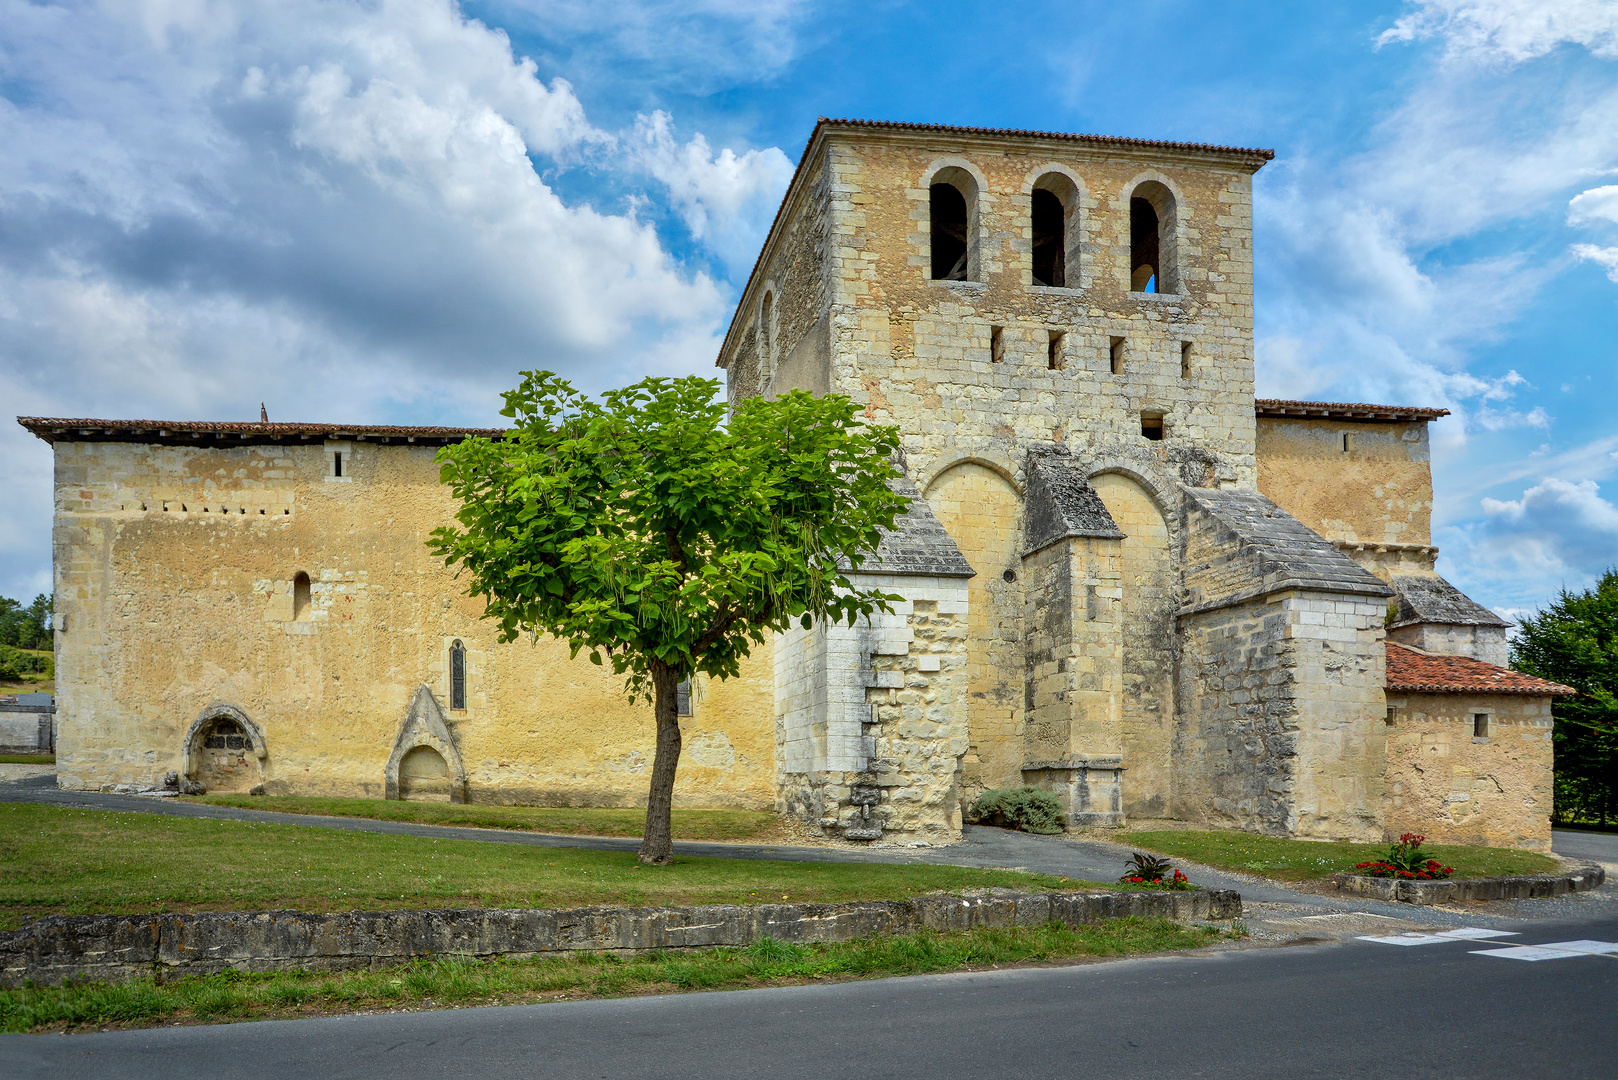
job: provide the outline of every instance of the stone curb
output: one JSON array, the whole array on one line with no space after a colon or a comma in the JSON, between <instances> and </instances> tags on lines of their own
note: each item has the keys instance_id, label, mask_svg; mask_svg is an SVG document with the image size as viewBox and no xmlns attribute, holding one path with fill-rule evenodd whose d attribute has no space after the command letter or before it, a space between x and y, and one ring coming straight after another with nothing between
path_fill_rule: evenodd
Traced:
<instances>
[{"instance_id":1,"label":"stone curb","mask_svg":"<svg viewBox=\"0 0 1618 1080\"><path fill-rule=\"evenodd\" d=\"M155 974L207 974L228 970L256 972L297 969L337 971L389 966L415 958L447 954L524 957L575 950L630 951L748 944L764 936L795 943L839 942L884 935L1059 923L1074 926L1125 916L1157 917L1178 920L1240 918L1241 896L1234 891L1199 889L1193 891L1021 894L969 898L930 896L898 901L669 908L596 907L566 910L425 910L325 914L290 911L140 915L48 916L0 935L0 987L15 988L27 979L46 985L77 977L114 981Z\"/></svg>"},{"instance_id":2,"label":"stone curb","mask_svg":"<svg viewBox=\"0 0 1618 1080\"><path fill-rule=\"evenodd\" d=\"M1544 898L1594 890L1605 882L1605 869L1591 863L1561 874L1543 875L1518 875L1462 880L1426 881L1370 877L1348 873L1334 875L1328 879L1339 891L1383 900L1405 902L1420 905L1431 905L1473 900Z\"/></svg>"}]
</instances>

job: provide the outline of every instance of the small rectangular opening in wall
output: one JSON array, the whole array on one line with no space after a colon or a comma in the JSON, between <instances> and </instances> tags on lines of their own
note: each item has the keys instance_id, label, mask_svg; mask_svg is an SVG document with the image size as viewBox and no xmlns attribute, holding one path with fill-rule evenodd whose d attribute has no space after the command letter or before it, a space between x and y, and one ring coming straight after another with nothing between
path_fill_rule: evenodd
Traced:
<instances>
[{"instance_id":1,"label":"small rectangular opening in wall","mask_svg":"<svg viewBox=\"0 0 1618 1080\"><path fill-rule=\"evenodd\" d=\"M1181 361L1180 374L1182 379L1189 379L1192 374L1192 366L1193 344L1189 341L1183 341L1181 345Z\"/></svg>"},{"instance_id":2,"label":"small rectangular opening in wall","mask_svg":"<svg viewBox=\"0 0 1618 1080\"><path fill-rule=\"evenodd\" d=\"M1000 326L991 326L991 340L990 344L991 362L998 363L1004 359L1004 328Z\"/></svg>"},{"instance_id":3,"label":"small rectangular opening in wall","mask_svg":"<svg viewBox=\"0 0 1618 1080\"><path fill-rule=\"evenodd\" d=\"M1472 735L1476 738L1489 738L1492 734L1491 716L1486 713L1478 713L1473 716L1474 731Z\"/></svg>"},{"instance_id":4,"label":"small rectangular opening in wall","mask_svg":"<svg viewBox=\"0 0 1618 1080\"><path fill-rule=\"evenodd\" d=\"M334 468L333 475L340 478L343 474L343 457L341 451L335 451L333 457L333 462Z\"/></svg>"},{"instance_id":5,"label":"small rectangular opening in wall","mask_svg":"<svg viewBox=\"0 0 1618 1080\"><path fill-rule=\"evenodd\" d=\"M1164 419L1162 415L1143 413L1141 417L1141 433L1147 440L1160 441L1164 438Z\"/></svg>"},{"instance_id":6,"label":"small rectangular opening in wall","mask_svg":"<svg viewBox=\"0 0 1618 1080\"><path fill-rule=\"evenodd\" d=\"M1048 366L1050 370L1061 370L1065 365L1065 348L1066 334L1061 331L1051 331L1049 335L1048 352Z\"/></svg>"},{"instance_id":7,"label":"small rectangular opening in wall","mask_svg":"<svg viewBox=\"0 0 1618 1080\"><path fill-rule=\"evenodd\" d=\"M1343 433L1342 438L1342 451L1346 453L1354 451L1354 435L1351 433Z\"/></svg>"},{"instance_id":8,"label":"small rectangular opening in wall","mask_svg":"<svg viewBox=\"0 0 1618 1080\"><path fill-rule=\"evenodd\" d=\"M1110 370L1113 375L1121 375L1124 371L1125 358L1124 354L1125 348L1125 338L1116 336L1110 338Z\"/></svg>"},{"instance_id":9,"label":"small rectangular opening in wall","mask_svg":"<svg viewBox=\"0 0 1618 1080\"><path fill-rule=\"evenodd\" d=\"M1388 707L1386 710L1385 723L1388 725L1395 725L1397 720L1397 707Z\"/></svg>"}]
</instances>

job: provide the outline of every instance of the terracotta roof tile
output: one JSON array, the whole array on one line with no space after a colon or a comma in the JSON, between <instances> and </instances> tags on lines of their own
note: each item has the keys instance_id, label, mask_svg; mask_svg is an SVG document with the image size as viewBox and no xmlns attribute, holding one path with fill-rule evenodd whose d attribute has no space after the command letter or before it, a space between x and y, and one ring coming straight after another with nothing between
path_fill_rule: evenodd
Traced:
<instances>
[{"instance_id":1,"label":"terracotta roof tile","mask_svg":"<svg viewBox=\"0 0 1618 1080\"><path fill-rule=\"evenodd\" d=\"M1345 403L1275 399L1255 399L1255 411L1258 416L1267 417L1311 419L1337 419L1384 422L1430 421L1450 414L1449 410L1441 408L1385 405L1362 403Z\"/></svg>"},{"instance_id":2,"label":"terracotta roof tile","mask_svg":"<svg viewBox=\"0 0 1618 1080\"><path fill-rule=\"evenodd\" d=\"M1568 696L1578 693L1572 688L1464 656L1430 654L1391 642L1386 642L1387 664L1386 690L1396 692L1435 693L1480 693L1549 696Z\"/></svg>"},{"instance_id":3,"label":"terracotta roof tile","mask_svg":"<svg viewBox=\"0 0 1618 1080\"><path fill-rule=\"evenodd\" d=\"M469 436L501 437L504 429L317 423L118 420L80 418L17 417L19 424L44 441L137 442L199 445L271 443L289 440L338 439L415 442L433 445L459 441Z\"/></svg>"}]
</instances>

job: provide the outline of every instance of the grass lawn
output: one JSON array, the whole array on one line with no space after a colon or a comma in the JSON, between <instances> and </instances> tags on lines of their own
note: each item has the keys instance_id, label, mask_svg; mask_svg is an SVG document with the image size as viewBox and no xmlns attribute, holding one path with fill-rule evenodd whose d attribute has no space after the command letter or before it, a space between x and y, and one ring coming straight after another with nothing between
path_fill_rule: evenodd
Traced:
<instances>
[{"instance_id":1,"label":"grass lawn","mask_svg":"<svg viewBox=\"0 0 1618 1080\"><path fill-rule=\"evenodd\" d=\"M79 983L58 987L0 991L0 1031L12 1032L303 1017L364 1010L475 1006L846 980L1194 948L1243 934L1209 926L1129 918L1070 929L1056 924L950 934L925 934L805 947L766 939L747 947L650 954L628 958L586 953L539 959L482 961L461 957L424 960L385 970L334 974L287 973L190 977L159 984L144 979L116 985Z\"/></svg>"},{"instance_id":2,"label":"grass lawn","mask_svg":"<svg viewBox=\"0 0 1618 1080\"><path fill-rule=\"evenodd\" d=\"M1168 831L1130 832L1116 837L1116 842L1230 871L1243 872L1284 881L1310 881L1353 870L1356 864L1385 856L1389 845L1305 841L1228 831ZM1455 879L1547 872L1560 865L1549 856L1520 850L1462 846L1423 845L1423 851L1456 869Z\"/></svg>"},{"instance_id":3,"label":"grass lawn","mask_svg":"<svg viewBox=\"0 0 1618 1080\"><path fill-rule=\"evenodd\" d=\"M188 800L249 809L301 814L352 817L423 824L521 830L557 834L640 838L645 822L645 809L626 808L558 808L347 798L210 795ZM672 814L673 835L676 840L782 842L787 835L776 815L769 811L676 808Z\"/></svg>"},{"instance_id":4,"label":"grass lawn","mask_svg":"<svg viewBox=\"0 0 1618 1080\"><path fill-rule=\"evenodd\" d=\"M447 908L565 908L602 904L647 906L713 903L818 902L904 898L928 892L995 886L1032 891L1096 886L1059 877L1002 870L923 865L850 864L677 857L669 868L642 868L633 854L474 841L439 840L290 825L248 823L0 802L0 929L16 928L27 917L56 913L135 913L165 911L297 909L311 911Z\"/></svg>"},{"instance_id":5,"label":"grass lawn","mask_svg":"<svg viewBox=\"0 0 1618 1080\"><path fill-rule=\"evenodd\" d=\"M0 754L0 764L16 764L45 765L54 764L56 759L54 755Z\"/></svg>"}]
</instances>

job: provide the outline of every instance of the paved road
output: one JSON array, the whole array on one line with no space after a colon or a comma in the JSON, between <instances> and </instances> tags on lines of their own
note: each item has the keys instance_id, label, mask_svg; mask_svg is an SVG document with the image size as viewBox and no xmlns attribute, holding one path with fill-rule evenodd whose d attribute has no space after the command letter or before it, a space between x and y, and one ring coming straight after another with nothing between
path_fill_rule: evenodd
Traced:
<instances>
[{"instance_id":1,"label":"paved road","mask_svg":"<svg viewBox=\"0 0 1618 1080\"><path fill-rule=\"evenodd\" d=\"M680 842L674 846L680 855L748 859L937 864L1013 868L1096 881L1113 881L1121 874L1130 849L1104 841L1038 836L999 829L967 826L961 843L940 848L845 848ZM639 840L567 836L489 829L437 826L249 810L161 798L59 790L50 776L0 784L0 801L23 801L64 806L328 828L432 838L619 851L637 851ZM1422 918L1453 926L1481 920L1541 917L1563 919L1593 917L1593 908L1618 911L1618 834L1570 833L1558 830L1553 841L1558 852L1582 858L1604 859L1612 865L1608 883L1595 893L1560 899L1506 902L1461 910L1428 911ZM1262 878L1179 862L1199 885L1240 891L1253 923L1280 912L1290 919L1311 913L1366 912L1404 920L1412 914L1410 905L1305 893Z\"/></svg>"},{"instance_id":2,"label":"paved road","mask_svg":"<svg viewBox=\"0 0 1618 1080\"><path fill-rule=\"evenodd\" d=\"M0 1073L10 1080L85 1077L230 1080L521 1078L856 1080L1015 1077L1335 1078L1354 1075L1581 1080L1618 1076L1618 956L1566 954L1538 963L1475 954L1505 946L1590 939L1618 944L1618 918L1568 924L1518 923L1519 935L1494 942L1440 941L1409 948L1355 940L1327 945L1204 953L1068 967L935 976L824 986L82 1035L0 1036Z\"/></svg>"}]
</instances>

